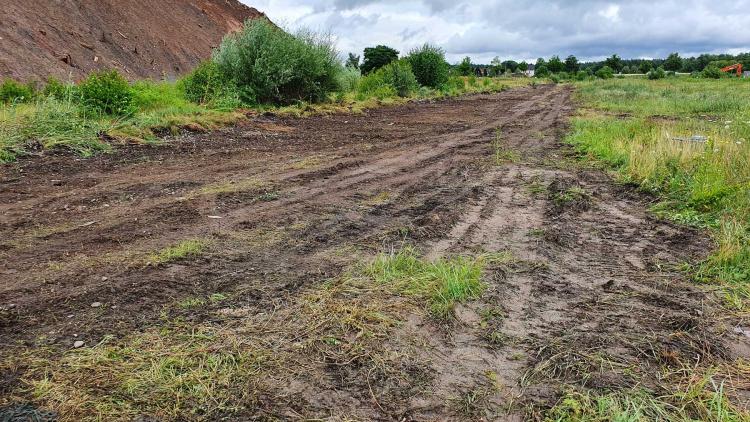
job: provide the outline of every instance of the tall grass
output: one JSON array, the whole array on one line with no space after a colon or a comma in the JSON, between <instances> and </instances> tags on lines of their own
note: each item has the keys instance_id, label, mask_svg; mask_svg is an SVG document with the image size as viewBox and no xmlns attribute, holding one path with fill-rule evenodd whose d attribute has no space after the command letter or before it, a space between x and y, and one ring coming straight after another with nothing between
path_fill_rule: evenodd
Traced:
<instances>
[{"instance_id":1,"label":"tall grass","mask_svg":"<svg viewBox=\"0 0 750 422\"><path fill-rule=\"evenodd\" d=\"M693 270L695 279L705 282L716 282L729 287L726 298L732 306L741 308L747 305L750 295L750 176L750 99L746 93L750 85L747 81L732 79L711 80L680 78L671 78L666 80L615 80L586 82L578 85L578 94L588 111L573 121L573 130L568 140L580 151L617 169L624 179L660 196L662 202L654 208L660 214L679 222L712 229L718 248L707 260Z\"/></svg>"}]
</instances>

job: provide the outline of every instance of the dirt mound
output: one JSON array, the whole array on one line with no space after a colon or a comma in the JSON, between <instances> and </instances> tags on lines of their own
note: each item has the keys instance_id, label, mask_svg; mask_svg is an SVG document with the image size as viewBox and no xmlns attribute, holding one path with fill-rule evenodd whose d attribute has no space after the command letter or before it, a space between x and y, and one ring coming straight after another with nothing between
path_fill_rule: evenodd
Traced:
<instances>
[{"instance_id":1,"label":"dirt mound","mask_svg":"<svg viewBox=\"0 0 750 422\"><path fill-rule=\"evenodd\" d=\"M50 76L76 80L93 70L111 68L119 69L129 78L173 78L191 69L201 60L209 57L212 48L217 46L226 33L239 29L245 20L258 18L266 15L235 0L71 0L44 1L6 0L0 11L0 73L0 78L9 77L22 80L43 80Z\"/></svg>"}]
</instances>

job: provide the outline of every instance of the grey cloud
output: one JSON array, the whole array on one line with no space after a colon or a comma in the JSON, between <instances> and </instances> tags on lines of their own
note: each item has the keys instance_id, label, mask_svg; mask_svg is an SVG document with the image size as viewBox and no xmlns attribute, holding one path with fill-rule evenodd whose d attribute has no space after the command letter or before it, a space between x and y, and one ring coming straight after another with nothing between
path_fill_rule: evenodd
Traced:
<instances>
[{"instance_id":1,"label":"grey cloud","mask_svg":"<svg viewBox=\"0 0 750 422\"><path fill-rule=\"evenodd\" d=\"M315 0L311 2L284 0L284 6L296 5L312 8L312 14L298 19L298 24L325 24L349 48L359 49L379 43L391 43L397 50L404 51L425 42L436 43L444 47L452 60L464 55L480 58L499 56L505 58L530 59L542 56L575 54L583 59L596 58L616 53L624 57L659 57L674 51L685 53L714 52L732 50L750 50L750 33L746 29L750 16L750 9L744 1L720 0L661 0L566 0L500 0L483 2L459 0L378 1L374 0ZM266 10L273 20L274 10ZM270 9L278 2L268 1ZM282 14L286 11L279 7L278 11Z\"/></svg>"}]
</instances>

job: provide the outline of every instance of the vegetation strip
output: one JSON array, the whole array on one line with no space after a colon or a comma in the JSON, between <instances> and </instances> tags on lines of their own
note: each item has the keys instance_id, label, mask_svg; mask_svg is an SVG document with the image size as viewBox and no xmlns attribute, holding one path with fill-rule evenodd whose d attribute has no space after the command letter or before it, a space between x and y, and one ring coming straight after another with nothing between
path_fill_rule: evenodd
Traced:
<instances>
[{"instance_id":1,"label":"vegetation strip","mask_svg":"<svg viewBox=\"0 0 750 422\"><path fill-rule=\"evenodd\" d=\"M206 298L194 298L175 304L177 310L188 310L210 306L215 323L194 324L165 316L162 325L122 339L107 337L92 347L68 351L62 358L37 352L16 357L16 363L27 366L27 393L40 405L57 411L59 417L69 420L98 419L110 420L147 415L170 419L210 419L229 413L254 412L260 397L278 394L279 380L314 376L317 367L324 361L350 362L357 360L368 370L386 371L395 377L403 359L413 358L386 349L387 338L408 313L425 309L438 319L452 318L454 305L478 297L482 290L482 268L484 264L501 265L512 261L507 254L484 255L477 258L457 257L428 262L419 257L415 249L408 247L390 254L384 254L340 277L309 289L287 307L270 314L253 314L249 309L221 307L226 295L215 294ZM159 254L165 261L184 256L192 242L184 242ZM227 318L239 315L242 319Z\"/></svg>"},{"instance_id":2,"label":"vegetation strip","mask_svg":"<svg viewBox=\"0 0 750 422\"><path fill-rule=\"evenodd\" d=\"M722 285L727 306L746 313L750 304L750 143L750 98L746 94L750 81L738 79L709 80L686 78L670 78L662 81L623 80L586 82L578 85L578 95L585 108L572 122L573 130L567 140L580 152L598 160L617 171L623 181L638 184L642 189L657 195L659 202L653 208L658 214L677 222L711 229L718 247L702 264L689 270L697 281Z\"/></svg>"}]
</instances>

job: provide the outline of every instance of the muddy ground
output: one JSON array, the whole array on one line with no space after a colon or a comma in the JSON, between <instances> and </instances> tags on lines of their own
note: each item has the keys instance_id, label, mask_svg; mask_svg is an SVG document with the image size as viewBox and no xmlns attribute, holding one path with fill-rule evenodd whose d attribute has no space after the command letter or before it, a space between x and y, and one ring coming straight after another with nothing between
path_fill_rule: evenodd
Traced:
<instances>
[{"instance_id":1,"label":"muddy ground","mask_svg":"<svg viewBox=\"0 0 750 422\"><path fill-rule=\"evenodd\" d=\"M655 219L647 213L651 198L615 182L602 171L580 165L561 142L575 108L569 87L543 86L370 110L360 115L341 114L300 119L270 115L254 116L235 127L211 133L182 135L159 147L130 147L90 159L50 154L3 167L0 182L0 356L41 347L64 351L79 339L92 346L108 335L121 338L159 324L166 308L196 323L281 313L311 290L366 258L404 244L414 245L429 258L507 251L517 258L513 266L489 269L483 278L489 287L481 299L457 307L454 320L445 324L417 311L399 316L406 322L389 331L385 344L390 351L411 350L394 371L372 378L372 370L353 364L321 364L316 376L300 376L270 390L245 410L242 417L303 417L402 420L474 419L511 420L538 417L569 385L603 391L634 387L659 388L664 369L729 361L749 354L748 341L733 333L710 294L688 282L678 267L703 259L713 246L705 233ZM201 256L157 266L153 253L187 239L204 239L209 246ZM23 397L24 367L0 375L0 396ZM220 306L191 311L173 309L176 302L217 293L230 297Z\"/></svg>"}]
</instances>

